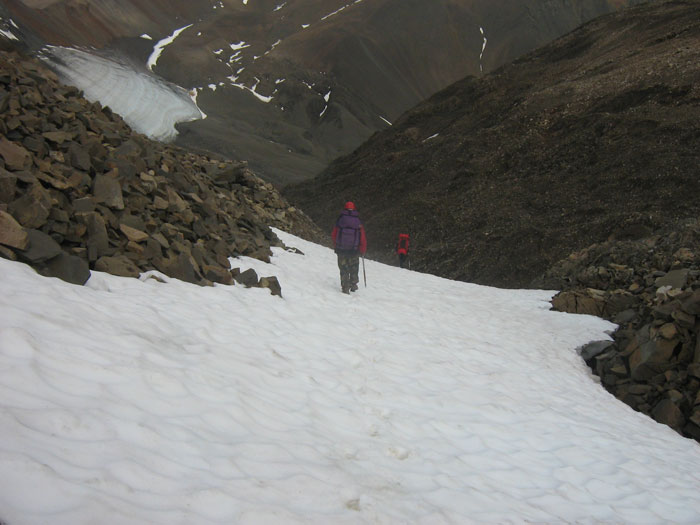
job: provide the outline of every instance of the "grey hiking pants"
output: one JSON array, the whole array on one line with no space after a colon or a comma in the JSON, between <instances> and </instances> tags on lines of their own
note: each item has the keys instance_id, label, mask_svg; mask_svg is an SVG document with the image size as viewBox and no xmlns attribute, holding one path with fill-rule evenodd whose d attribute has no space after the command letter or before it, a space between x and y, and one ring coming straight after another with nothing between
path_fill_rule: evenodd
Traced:
<instances>
[{"instance_id":1,"label":"grey hiking pants","mask_svg":"<svg viewBox=\"0 0 700 525\"><path fill-rule=\"evenodd\" d=\"M359 254L356 252L338 252L337 254L340 273L341 288L345 291L349 290L352 286L356 286L359 282Z\"/></svg>"}]
</instances>

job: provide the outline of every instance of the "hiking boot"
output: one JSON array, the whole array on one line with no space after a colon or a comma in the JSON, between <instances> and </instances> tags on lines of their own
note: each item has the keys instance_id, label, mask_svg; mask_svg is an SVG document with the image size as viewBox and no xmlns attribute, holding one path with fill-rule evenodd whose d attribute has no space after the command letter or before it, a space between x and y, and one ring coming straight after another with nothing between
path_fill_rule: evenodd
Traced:
<instances>
[{"instance_id":1,"label":"hiking boot","mask_svg":"<svg viewBox=\"0 0 700 525\"><path fill-rule=\"evenodd\" d=\"M350 288L350 292L353 292L358 290L358 288L357 284L353 284Z\"/></svg>"},{"instance_id":2,"label":"hiking boot","mask_svg":"<svg viewBox=\"0 0 700 525\"><path fill-rule=\"evenodd\" d=\"M348 294L350 293L350 289L348 287L344 286L343 288L342 286L342 293L347 294Z\"/></svg>"}]
</instances>

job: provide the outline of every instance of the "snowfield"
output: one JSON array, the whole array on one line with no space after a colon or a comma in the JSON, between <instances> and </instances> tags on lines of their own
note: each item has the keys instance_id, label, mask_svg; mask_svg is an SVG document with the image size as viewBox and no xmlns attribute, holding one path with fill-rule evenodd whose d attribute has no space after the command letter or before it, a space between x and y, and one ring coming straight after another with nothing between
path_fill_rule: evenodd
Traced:
<instances>
[{"instance_id":1,"label":"snowfield","mask_svg":"<svg viewBox=\"0 0 700 525\"><path fill-rule=\"evenodd\" d=\"M504 290L451 281L366 260L367 286L350 296L340 294L335 255L327 249L277 231L286 244L300 249L304 254L275 249L270 265L253 259L233 259L233 266L279 277L284 298L272 296L267 289L219 286L203 288L150 273L137 280L94 272L84 288L40 276L23 264L0 259L0 521L9 525L148 524L304 524L663 523L700 523L700 447L612 398L593 378L575 349L592 340L607 339L614 326L600 319L549 311L552 291Z\"/></svg>"}]
</instances>

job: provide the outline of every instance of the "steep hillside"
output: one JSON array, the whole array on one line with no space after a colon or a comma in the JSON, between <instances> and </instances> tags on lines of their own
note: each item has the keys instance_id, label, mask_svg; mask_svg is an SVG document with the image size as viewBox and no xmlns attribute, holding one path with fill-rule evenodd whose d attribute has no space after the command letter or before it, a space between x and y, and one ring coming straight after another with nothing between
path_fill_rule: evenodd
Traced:
<instances>
[{"instance_id":1,"label":"steep hillside","mask_svg":"<svg viewBox=\"0 0 700 525\"><path fill-rule=\"evenodd\" d=\"M337 156L348 153L376 131L385 128L405 110L464 76L488 71L563 34L587 20L638 0L565 0L534 2L523 0L434 0L311 0L224 2L218 0L134 2L59 0L8 0L0 9L9 30L36 50L45 43L66 46L90 46L94 54L133 63L141 71L158 41L183 30L163 51L152 71L162 77L197 94L197 101L208 118L180 125L179 144L221 153L230 158L247 161L259 174L277 185L312 177Z\"/></svg>"},{"instance_id":2,"label":"steep hillside","mask_svg":"<svg viewBox=\"0 0 700 525\"><path fill-rule=\"evenodd\" d=\"M393 262L392 249L399 231L413 234L413 268L457 279L508 287L524 287L553 264L575 250L606 239L639 237L678 218L697 216L700 209L698 171L700 132L700 3L696 1L657 2L600 18L481 79L470 77L456 83L401 117L392 128L376 135L350 155L338 160L314 180L287 188L284 194L329 230L344 199L354 199L367 226L370 243L369 256Z\"/></svg>"}]
</instances>

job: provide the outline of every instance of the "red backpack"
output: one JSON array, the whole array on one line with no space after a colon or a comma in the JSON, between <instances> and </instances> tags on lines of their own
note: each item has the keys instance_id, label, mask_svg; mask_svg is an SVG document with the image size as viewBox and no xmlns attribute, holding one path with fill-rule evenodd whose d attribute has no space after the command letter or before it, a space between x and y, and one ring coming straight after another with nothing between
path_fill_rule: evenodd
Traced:
<instances>
[{"instance_id":1,"label":"red backpack","mask_svg":"<svg viewBox=\"0 0 700 525\"><path fill-rule=\"evenodd\" d=\"M397 253L400 254L407 255L409 248L409 234L399 234L399 239L397 245Z\"/></svg>"}]
</instances>

